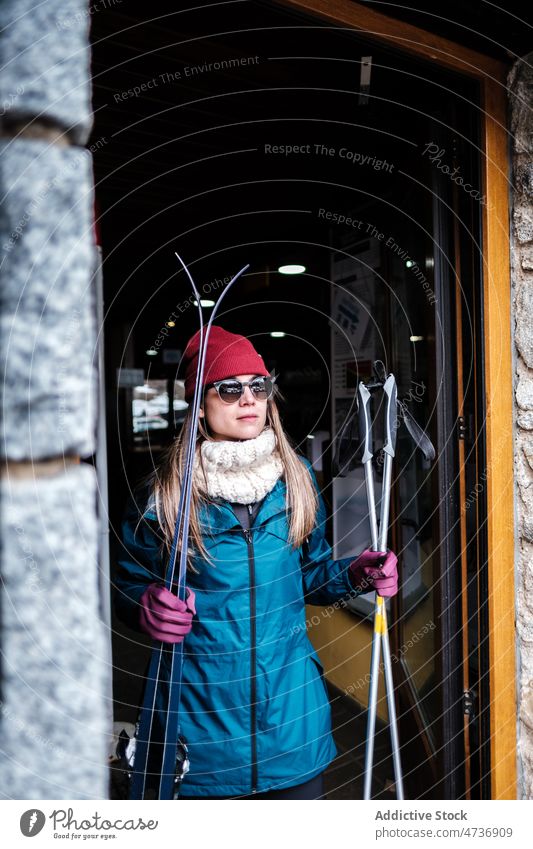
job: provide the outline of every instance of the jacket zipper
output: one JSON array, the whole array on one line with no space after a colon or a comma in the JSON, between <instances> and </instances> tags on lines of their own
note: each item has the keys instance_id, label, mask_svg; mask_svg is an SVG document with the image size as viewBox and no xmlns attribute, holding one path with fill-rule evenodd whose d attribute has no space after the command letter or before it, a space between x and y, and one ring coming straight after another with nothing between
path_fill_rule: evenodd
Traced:
<instances>
[{"instance_id":1,"label":"jacket zipper","mask_svg":"<svg viewBox=\"0 0 533 849\"><path fill-rule=\"evenodd\" d=\"M251 729L252 751L252 794L257 793L257 755L256 732L256 621L255 571L255 564L252 532L248 529L242 529L248 546L250 590L251 626ZM251 517L252 511L252 507L248 504L248 510Z\"/></svg>"}]
</instances>

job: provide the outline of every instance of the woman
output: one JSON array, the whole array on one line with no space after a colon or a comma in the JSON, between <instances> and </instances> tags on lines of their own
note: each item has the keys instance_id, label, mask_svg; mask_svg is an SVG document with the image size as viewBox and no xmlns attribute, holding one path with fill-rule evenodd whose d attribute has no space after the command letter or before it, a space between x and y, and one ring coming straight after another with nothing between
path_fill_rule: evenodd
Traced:
<instances>
[{"instance_id":1,"label":"woman","mask_svg":"<svg viewBox=\"0 0 533 849\"><path fill-rule=\"evenodd\" d=\"M128 624L167 644L185 641L179 724L189 746L190 768L181 785L180 798L321 798L323 772L337 753L331 732L330 710L322 665L306 634L305 604L326 605L375 589L384 597L397 593L396 555L366 551L357 557L334 560L324 534L325 510L310 463L292 449L284 432L275 401L274 384L261 357L248 339L213 325L208 343L192 494L187 600L183 602L160 584L173 537L186 446L180 437L171 445L155 479L145 508L140 514L130 506L123 525L124 554L119 561L117 612ZM185 347L185 399L193 398L200 337L198 332Z\"/></svg>"}]
</instances>

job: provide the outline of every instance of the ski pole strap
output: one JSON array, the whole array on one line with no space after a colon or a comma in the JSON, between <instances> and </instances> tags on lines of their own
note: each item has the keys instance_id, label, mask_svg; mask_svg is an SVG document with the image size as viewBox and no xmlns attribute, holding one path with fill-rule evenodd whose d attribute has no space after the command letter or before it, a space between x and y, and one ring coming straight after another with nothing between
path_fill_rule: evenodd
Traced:
<instances>
[{"instance_id":1,"label":"ski pole strap","mask_svg":"<svg viewBox=\"0 0 533 849\"><path fill-rule=\"evenodd\" d=\"M426 433L415 420L404 402L398 399L397 404L399 412L399 417L403 422L416 445L422 452L426 460L431 461L435 459L436 454L434 446Z\"/></svg>"},{"instance_id":2,"label":"ski pole strap","mask_svg":"<svg viewBox=\"0 0 533 849\"><path fill-rule=\"evenodd\" d=\"M344 442L349 443L355 436L354 427L359 415L359 425L361 430L361 418L359 414L360 401L357 396L357 409L346 418L335 440L335 447L332 460L332 471L334 477L343 477L352 457L348 456L344 463L341 457ZM417 448L422 452L426 460L433 461L436 456L436 451L428 435L417 422L403 401L397 398L398 418L405 426ZM363 444L364 432L359 434L359 440Z\"/></svg>"}]
</instances>

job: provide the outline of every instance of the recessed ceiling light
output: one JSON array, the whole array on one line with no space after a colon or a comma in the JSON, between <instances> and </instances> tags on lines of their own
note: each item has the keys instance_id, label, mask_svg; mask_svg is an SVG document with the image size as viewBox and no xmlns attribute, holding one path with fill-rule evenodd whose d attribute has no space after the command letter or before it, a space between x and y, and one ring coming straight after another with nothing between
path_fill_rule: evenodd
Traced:
<instances>
[{"instance_id":1,"label":"recessed ceiling light","mask_svg":"<svg viewBox=\"0 0 533 849\"><path fill-rule=\"evenodd\" d=\"M416 342L423 341L424 337L420 335L411 335L410 337L410 341L412 342Z\"/></svg>"},{"instance_id":2,"label":"recessed ceiling light","mask_svg":"<svg viewBox=\"0 0 533 849\"><path fill-rule=\"evenodd\" d=\"M283 265L278 268L279 273L288 275L299 274L306 272L306 266L299 264L286 264L288 265Z\"/></svg>"},{"instance_id":3,"label":"recessed ceiling light","mask_svg":"<svg viewBox=\"0 0 533 849\"><path fill-rule=\"evenodd\" d=\"M285 336L286 335L285 332L281 331L272 331L270 334L271 337L277 338L281 338Z\"/></svg>"},{"instance_id":4,"label":"recessed ceiling light","mask_svg":"<svg viewBox=\"0 0 533 849\"><path fill-rule=\"evenodd\" d=\"M214 306L216 301L208 299L204 299L200 298L200 304L202 308L209 308ZM197 299L193 301L195 307L199 306L198 305Z\"/></svg>"},{"instance_id":5,"label":"recessed ceiling light","mask_svg":"<svg viewBox=\"0 0 533 849\"><path fill-rule=\"evenodd\" d=\"M152 348L145 351L148 356L153 356L157 355L158 351L156 349Z\"/></svg>"},{"instance_id":6,"label":"recessed ceiling light","mask_svg":"<svg viewBox=\"0 0 533 849\"><path fill-rule=\"evenodd\" d=\"M405 262L407 268L411 268L414 264L415 263L411 260L407 260L406 263Z\"/></svg>"}]
</instances>

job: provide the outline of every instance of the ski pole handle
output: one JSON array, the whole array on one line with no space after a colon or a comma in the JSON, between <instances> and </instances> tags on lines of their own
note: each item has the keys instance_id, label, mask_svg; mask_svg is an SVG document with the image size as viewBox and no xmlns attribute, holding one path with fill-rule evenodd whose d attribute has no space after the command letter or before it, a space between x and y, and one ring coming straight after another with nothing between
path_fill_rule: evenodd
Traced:
<instances>
[{"instance_id":1,"label":"ski pole handle","mask_svg":"<svg viewBox=\"0 0 533 849\"><path fill-rule=\"evenodd\" d=\"M373 473L372 464L372 437L370 411L370 393L364 383L360 382L358 386L358 390L359 434L363 442L363 451L362 462L364 467L367 498L368 512L371 533L372 549L378 551L378 532Z\"/></svg>"},{"instance_id":2,"label":"ski pole handle","mask_svg":"<svg viewBox=\"0 0 533 849\"><path fill-rule=\"evenodd\" d=\"M395 454L397 427L397 390L396 381L394 375L390 374L382 387L387 399L387 406L385 416L385 430L383 450L393 458Z\"/></svg>"},{"instance_id":3,"label":"ski pole handle","mask_svg":"<svg viewBox=\"0 0 533 849\"><path fill-rule=\"evenodd\" d=\"M370 402L371 396L369 391L363 382L359 382L358 387L359 402L358 406L359 422L359 434L363 441L363 448L362 463L364 464L371 460L373 456L372 445L372 428L370 414Z\"/></svg>"},{"instance_id":4,"label":"ski pole handle","mask_svg":"<svg viewBox=\"0 0 533 849\"><path fill-rule=\"evenodd\" d=\"M397 390L394 375L390 374L384 384L383 389L387 402L385 413L384 432L384 461L382 485L378 545L377 550L385 552L387 548L390 502L390 495L392 475L392 461L395 455L397 424Z\"/></svg>"}]
</instances>

